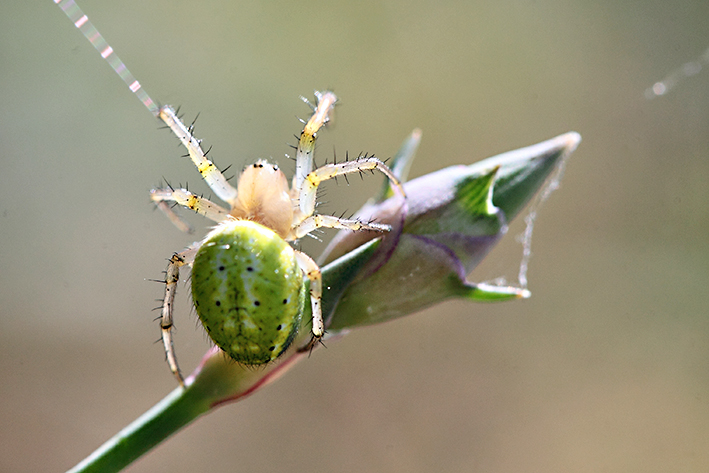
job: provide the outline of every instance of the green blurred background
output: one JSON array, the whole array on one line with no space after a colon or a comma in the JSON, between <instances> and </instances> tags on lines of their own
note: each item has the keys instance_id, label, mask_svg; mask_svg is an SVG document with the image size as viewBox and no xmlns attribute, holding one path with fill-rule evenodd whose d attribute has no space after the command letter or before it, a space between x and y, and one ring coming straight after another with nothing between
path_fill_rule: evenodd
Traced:
<instances>
[{"instance_id":1,"label":"green blurred background","mask_svg":"<svg viewBox=\"0 0 709 473\"><path fill-rule=\"evenodd\" d=\"M425 132L412 177L454 164L468 163L575 129L585 140L569 162L562 186L542 209L536 227L530 273L531 300L494 305L451 302L382 326L359 331L317 353L258 395L197 421L131 467L128 471L519 472L701 472L709 470L709 320L705 300L709 278L709 72L684 80L664 98L645 100L643 90L681 65L700 56L709 45L709 3L702 1L565 2L557 0L505 2L159 2L82 0L82 7L150 94L161 102L182 105L187 117L202 112L196 127L218 164L242 166L258 158L272 158L293 169L283 156L309 110L297 99L317 88L333 88L341 98L332 126L320 135L319 159L363 151L389 158L414 126ZM169 256L192 241L151 207L146 192L164 178L203 191L198 175L168 132L159 126L58 8L48 1L7 3L0 25L0 471L62 471L74 464L176 387L164 360L153 308L163 288L145 279L159 278ZM183 290L177 315L177 347L184 369L190 372L208 346ZM515 278L522 248L514 239L524 228L520 221L471 279ZM381 183L379 177L327 185L324 212L354 211ZM324 244L308 240L304 248L315 254ZM195 217L199 237L207 223Z\"/></svg>"}]
</instances>

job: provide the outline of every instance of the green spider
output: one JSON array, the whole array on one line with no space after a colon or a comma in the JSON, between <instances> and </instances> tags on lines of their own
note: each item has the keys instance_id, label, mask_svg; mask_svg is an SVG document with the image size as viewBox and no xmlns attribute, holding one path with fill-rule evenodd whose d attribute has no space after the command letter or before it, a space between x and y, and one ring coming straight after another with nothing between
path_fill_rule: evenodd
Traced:
<instances>
[{"instance_id":1,"label":"green spider","mask_svg":"<svg viewBox=\"0 0 709 473\"><path fill-rule=\"evenodd\" d=\"M403 188L390 169L376 157L365 157L312 169L316 133L326 123L337 99L332 92L315 92L316 103L312 117L305 123L296 152L296 171L291 188L282 170L262 160L245 168L235 189L203 152L199 142L169 106L161 107L159 116L182 142L200 173L214 193L228 205L228 209L183 189L162 188L151 190L151 198L177 226L183 225L170 208L170 202L186 207L217 223L216 227L201 241L172 256L167 267L161 317L162 338L169 367L180 383L185 384L176 359L172 337L173 305L180 267L192 265L191 290L196 311L205 329L216 345L237 362L249 366L266 364L278 358L294 340L301 321L301 309L305 296L304 277L308 279L312 313L312 338L306 348L310 348L323 337L325 330L321 309L322 285L320 267L307 255L288 244L319 228L387 232L391 228L387 225L315 214L316 194L320 182L342 175L369 170L381 171L403 195Z\"/></svg>"}]
</instances>

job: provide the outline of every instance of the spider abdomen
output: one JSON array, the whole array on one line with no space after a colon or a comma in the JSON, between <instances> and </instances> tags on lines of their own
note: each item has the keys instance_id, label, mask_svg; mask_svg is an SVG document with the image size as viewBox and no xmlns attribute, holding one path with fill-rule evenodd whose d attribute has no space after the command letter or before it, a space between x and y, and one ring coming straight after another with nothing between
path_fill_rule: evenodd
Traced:
<instances>
[{"instance_id":1,"label":"spider abdomen","mask_svg":"<svg viewBox=\"0 0 709 473\"><path fill-rule=\"evenodd\" d=\"M225 353L238 362L247 365L261 365L274 360L284 352L293 341L300 325L305 295L302 271L299 266L293 248L272 230L260 224L247 220L231 220L218 225L205 239L195 257L192 272L192 295L198 316L210 337Z\"/></svg>"}]
</instances>

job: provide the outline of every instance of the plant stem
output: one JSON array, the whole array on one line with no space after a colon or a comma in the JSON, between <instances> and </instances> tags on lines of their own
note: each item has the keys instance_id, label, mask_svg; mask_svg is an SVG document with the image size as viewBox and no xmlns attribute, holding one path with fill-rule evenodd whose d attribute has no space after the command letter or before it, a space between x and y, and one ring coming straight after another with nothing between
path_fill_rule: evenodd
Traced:
<instances>
[{"instance_id":1,"label":"plant stem","mask_svg":"<svg viewBox=\"0 0 709 473\"><path fill-rule=\"evenodd\" d=\"M70 470L69 473L86 473L91 472L110 473L120 471L135 460L184 426L188 424L210 409L210 401L205 395L205 391L179 387L150 409L106 442L90 455Z\"/></svg>"}]
</instances>

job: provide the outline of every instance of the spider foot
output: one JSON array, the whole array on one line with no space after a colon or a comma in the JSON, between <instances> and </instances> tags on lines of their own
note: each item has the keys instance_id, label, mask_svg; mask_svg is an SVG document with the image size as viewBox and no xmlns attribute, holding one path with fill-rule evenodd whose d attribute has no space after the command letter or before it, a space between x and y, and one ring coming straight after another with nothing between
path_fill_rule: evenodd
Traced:
<instances>
[{"instance_id":1,"label":"spider foot","mask_svg":"<svg viewBox=\"0 0 709 473\"><path fill-rule=\"evenodd\" d=\"M309 342L304 346L297 351L300 353L308 352L309 357L317 344L321 345L326 348L327 348L322 339L324 336L318 336L311 332L311 338Z\"/></svg>"}]
</instances>

